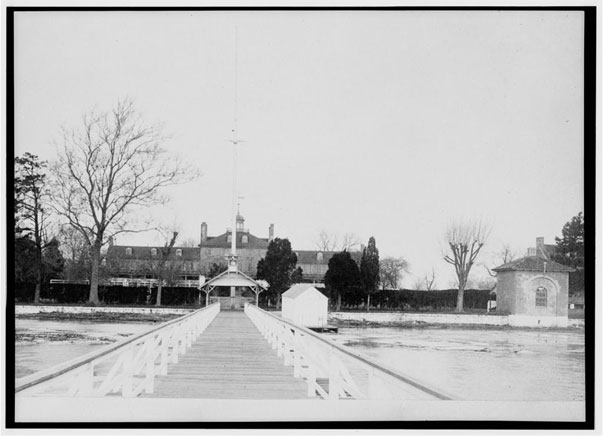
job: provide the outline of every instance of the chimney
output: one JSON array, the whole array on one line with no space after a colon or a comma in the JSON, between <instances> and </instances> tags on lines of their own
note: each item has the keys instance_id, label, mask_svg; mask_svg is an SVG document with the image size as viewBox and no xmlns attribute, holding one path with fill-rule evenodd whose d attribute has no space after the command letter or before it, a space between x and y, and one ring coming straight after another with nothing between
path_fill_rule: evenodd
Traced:
<instances>
[{"instance_id":1,"label":"chimney","mask_svg":"<svg viewBox=\"0 0 603 436\"><path fill-rule=\"evenodd\" d=\"M548 257L546 252L545 250L544 241L544 237L537 237L536 240L536 250L537 256L539 256L545 259Z\"/></svg>"},{"instance_id":2,"label":"chimney","mask_svg":"<svg viewBox=\"0 0 603 436\"><path fill-rule=\"evenodd\" d=\"M206 222L203 222L201 225L201 229L200 240L201 244L207 241L207 226Z\"/></svg>"},{"instance_id":3,"label":"chimney","mask_svg":"<svg viewBox=\"0 0 603 436\"><path fill-rule=\"evenodd\" d=\"M272 241L274 238L274 224L270 224L269 229L269 241Z\"/></svg>"},{"instance_id":4,"label":"chimney","mask_svg":"<svg viewBox=\"0 0 603 436\"><path fill-rule=\"evenodd\" d=\"M109 242L109 247L112 247L114 244L114 238L115 237L111 236L109 238L108 244Z\"/></svg>"}]
</instances>

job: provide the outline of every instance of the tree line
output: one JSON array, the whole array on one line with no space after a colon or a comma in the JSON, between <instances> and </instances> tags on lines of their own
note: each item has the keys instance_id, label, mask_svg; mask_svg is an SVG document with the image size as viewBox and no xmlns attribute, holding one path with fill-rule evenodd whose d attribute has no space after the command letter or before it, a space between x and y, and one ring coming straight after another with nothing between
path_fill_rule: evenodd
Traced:
<instances>
[{"instance_id":1,"label":"tree line","mask_svg":"<svg viewBox=\"0 0 603 436\"><path fill-rule=\"evenodd\" d=\"M42 289L52 278L89 281L88 303L99 304L99 285L107 268L103 267L101 252L117 234L139 231L150 226L149 222L135 222L136 209L166 203L165 187L191 181L200 175L198 171L170 155L163 147L165 138L160 127L144 122L137 113L132 101L119 101L109 112L91 111L84 116L80 126L64 129L57 157L53 162L41 161L37 155L26 153L14 159L14 279L16 286L33 286L34 302L39 302ZM338 242L323 231L316 243L325 249L342 248L329 261L325 284L335 307L340 308L347 295L363 295L368 308L377 291L398 289L401 278L408 269L408 263L402 258L380 258L375 239L370 238L359 259L353 258L349 249L359 244L354 234L347 234ZM458 286L456 310L462 311L464 295L472 269L487 240L489 229L480 222L459 222L451 223L446 233L446 251L442 258L454 268ZM268 281L270 287L262 296L262 300L280 304L280 295L293 283L303 280L303 273L287 239L277 238L270 243L265 257L257 265L257 278ZM564 225L561 237L556 238L557 250L552 260L576 268L576 272L570 276L570 288L584 289L584 224L581 212ZM170 260L177 233L172 231L159 255L149 267L162 284L170 274ZM426 290L434 287L434 275L425 277ZM217 264L212 266L212 274L218 274L223 266ZM161 284L156 303L161 305Z\"/></svg>"}]
</instances>

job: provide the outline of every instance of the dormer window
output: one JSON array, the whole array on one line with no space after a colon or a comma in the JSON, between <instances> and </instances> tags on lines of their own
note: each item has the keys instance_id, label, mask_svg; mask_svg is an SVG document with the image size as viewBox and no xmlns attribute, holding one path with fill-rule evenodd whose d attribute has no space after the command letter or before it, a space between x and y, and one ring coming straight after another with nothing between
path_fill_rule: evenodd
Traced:
<instances>
[{"instance_id":1,"label":"dormer window","mask_svg":"<svg viewBox=\"0 0 603 436\"><path fill-rule=\"evenodd\" d=\"M322 252L318 252L317 255L317 261L323 261L323 254Z\"/></svg>"},{"instance_id":2,"label":"dormer window","mask_svg":"<svg viewBox=\"0 0 603 436\"><path fill-rule=\"evenodd\" d=\"M155 248L151 248L151 254L152 256L156 256L157 254L157 249Z\"/></svg>"},{"instance_id":3,"label":"dormer window","mask_svg":"<svg viewBox=\"0 0 603 436\"><path fill-rule=\"evenodd\" d=\"M127 256L131 256L132 254L132 248L128 248L130 247L126 248L126 254Z\"/></svg>"},{"instance_id":4,"label":"dormer window","mask_svg":"<svg viewBox=\"0 0 603 436\"><path fill-rule=\"evenodd\" d=\"M176 256L178 257L182 257L182 249L177 249L176 252Z\"/></svg>"},{"instance_id":5,"label":"dormer window","mask_svg":"<svg viewBox=\"0 0 603 436\"><path fill-rule=\"evenodd\" d=\"M248 237L247 235L243 235L242 238L242 243L248 243Z\"/></svg>"},{"instance_id":6,"label":"dormer window","mask_svg":"<svg viewBox=\"0 0 603 436\"><path fill-rule=\"evenodd\" d=\"M228 243L232 242L232 236L230 233L227 237L227 241Z\"/></svg>"}]
</instances>

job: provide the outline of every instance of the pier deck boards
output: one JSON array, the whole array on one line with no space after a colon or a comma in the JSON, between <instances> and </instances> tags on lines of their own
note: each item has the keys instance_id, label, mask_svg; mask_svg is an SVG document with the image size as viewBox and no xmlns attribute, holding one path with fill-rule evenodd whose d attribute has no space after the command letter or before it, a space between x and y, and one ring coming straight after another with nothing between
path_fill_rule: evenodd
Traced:
<instances>
[{"instance_id":1,"label":"pier deck boards","mask_svg":"<svg viewBox=\"0 0 603 436\"><path fill-rule=\"evenodd\" d=\"M307 399L307 385L304 380L293 377L293 369L289 366L284 366L283 361L272 348L245 314L241 311L225 311L219 313L215 319L180 360L177 364L169 364L168 375L156 377L154 393L142 395L148 397L183 398L244 399Z\"/></svg>"}]
</instances>

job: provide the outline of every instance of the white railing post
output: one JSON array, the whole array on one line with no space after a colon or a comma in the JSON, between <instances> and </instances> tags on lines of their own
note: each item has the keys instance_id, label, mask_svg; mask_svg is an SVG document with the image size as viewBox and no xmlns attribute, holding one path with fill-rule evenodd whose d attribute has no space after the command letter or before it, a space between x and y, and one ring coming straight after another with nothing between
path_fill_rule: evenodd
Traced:
<instances>
[{"instance_id":1,"label":"white railing post","mask_svg":"<svg viewBox=\"0 0 603 436\"><path fill-rule=\"evenodd\" d=\"M333 351L329 349L329 380L328 384L329 388L328 397L329 400L335 400L339 399L340 384L339 369L337 364L335 358Z\"/></svg>"},{"instance_id":2,"label":"white railing post","mask_svg":"<svg viewBox=\"0 0 603 436\"><path fill-rule=\"evenodd\" d=\"M168 346L169 336L169 332L162 332L161 343L161 347L160 368L160 372L159 370L160 375L167 375L168 357Z\"/></svg>"},{"instance_id":3,"label":"white railing post","mask_svg":"<svg viewBox=\"0 0 603 436\"><path fill-rule=\"evenodd\" d=\"M298 379L301 375L301 345L300 347L301 340L300 333L294 331L293 336L293 349L294 357L293 355L294 363L293 365L294 369L294 377Z\"/></svg>"},{"instance_id":4,"label":"white railing post","mask_svg":"<svg viewBox=\"0 0 603 436\"><path fill-rule=\"evenodd\" d=\"M147 350L146 363L145 391L147 393L152 393L154 389L155 366L155 362L156 358L155 355L154 338L152 337L148 339L150 342Z\"/></svg>"},{"instance_id":5,"label":"white railing post","mask_svg":"<svg viewBox=\"0 0 603 436\"><path fill-rule=\"evenodd\" d=\"M127 397L131 397L133 393L133 355L132 348L128 347L125 353L124 363L122 371L123 375L122 392L122 396Z\"/></svg>"}]
</instances>

